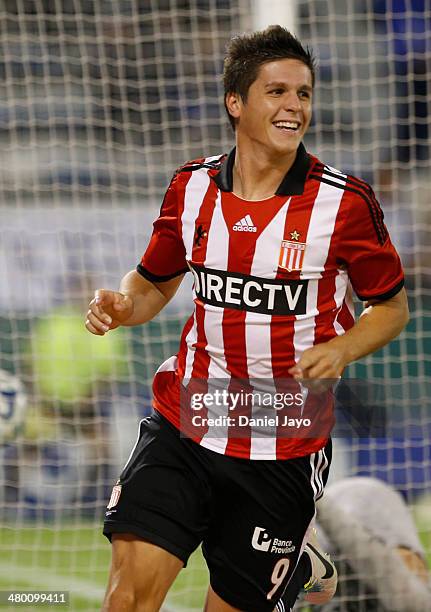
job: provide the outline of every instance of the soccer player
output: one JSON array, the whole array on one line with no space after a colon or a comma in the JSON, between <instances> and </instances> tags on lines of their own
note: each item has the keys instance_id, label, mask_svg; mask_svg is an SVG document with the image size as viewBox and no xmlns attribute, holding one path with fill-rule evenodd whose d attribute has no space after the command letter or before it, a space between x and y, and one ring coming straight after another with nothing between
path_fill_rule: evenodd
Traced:
<instances>
[{"instance_id":1,"label":"soccer player","mask_svg":"<svg viewBox=\"0 0 431 612\"><path fill-rule=\"evenodd\" d=\"M140 423L138 440L112 494L105 517L104 533L112 542L112 564L103 610L158 610L178 572L201 543L210 574L206 612L271 612L288 584L307 541L316 501L322 495L331 458L331 441L324 427L310 435L288 436L279 424L268 425L262 437L259 425L244 426L241 437L228 418L234 397L219 408L220 426L205 420L215 402L214 381L228 381L228 391L242 380L272 382L275 387L288 376L296 384L312 379L338 379L348 363L380 348L401 332L409 316L400 260L388 236L381 211L371 188L364 182L327 166L305 150L302 140L310 124L315 71L312 53L284 28L277 26L232 39L224 65L225 108L235 133L236 145L228 155L207 156L187 163L176 172L168 188L149 244L137 268L122 279L119 291L98 289L87 313L86 328L98 336L120 326L140 325L153 318L174 295L186 271L193 271L195 310L183 328L178 354L161 365L154 378L154 415ZM195 383L206 390L201 424L181 435L184 419L191 411L182 391ZM355 324L350 287L369 307ZM327 406L322 403L322 423L328 425ZM312 395L305 392L298 395L307 403ZM243 410L252 414L254 408L246 405Z\"/></svg>"},{"instance_id":2,"label":"soccer player","mask_svg":"<svg viewBox=\"0 0 431 612\"><path fill-rule=\"evenodd\" d=\"M341 576L336 594L330 603L323 608L326 612L376 612L380 610L395 612L421 612L428 609L431 598L431 584L423 547L420 542L412 517L401 495L389 485L377 479L368 477L353 477L340 480L327 487L323 498L318 504L318 533L325 549L330 551L340 570ZM286 612L294 604L287 591L275 608L277 612ZM304 582L304 575L298 578L295 574L295 579Z\"/></svg>"}]
</instances>

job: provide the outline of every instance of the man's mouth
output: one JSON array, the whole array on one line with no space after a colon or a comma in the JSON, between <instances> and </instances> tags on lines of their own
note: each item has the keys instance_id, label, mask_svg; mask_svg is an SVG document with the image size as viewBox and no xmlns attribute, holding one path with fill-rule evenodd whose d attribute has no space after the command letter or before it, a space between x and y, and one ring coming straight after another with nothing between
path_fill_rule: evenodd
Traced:
<instances>
[{"instance_id":1,"label":"man's mouth","mask_svg":"<svg viewBox=\"0 0 431 612\"><path fill-rule=\"evenodd\" d=\"M295 132L299 130L300 124L299 122L295 121L276 121L272 124L277 128L283 130L285 130Z\"/></svg>"}]
</instances>

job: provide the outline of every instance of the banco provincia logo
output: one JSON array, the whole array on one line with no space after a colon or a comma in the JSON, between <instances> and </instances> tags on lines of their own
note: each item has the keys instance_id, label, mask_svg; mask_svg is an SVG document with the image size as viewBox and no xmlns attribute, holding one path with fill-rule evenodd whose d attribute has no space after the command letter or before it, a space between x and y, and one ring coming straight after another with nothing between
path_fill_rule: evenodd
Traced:
<instances>
[{"instance_id":1,"label":"banco provincia logo","mask_svg":"<svg viewBox=\"0 0 431 612\"><path fill-rule=\"evenodd\" d=\"M278 554L287 554L295 551L295 547L291 540L285 540L273 537L270 536L265 528L256 526L252 536L252 547L256 550L264 552L268 552Z\"/></svg>"}]
</instances>

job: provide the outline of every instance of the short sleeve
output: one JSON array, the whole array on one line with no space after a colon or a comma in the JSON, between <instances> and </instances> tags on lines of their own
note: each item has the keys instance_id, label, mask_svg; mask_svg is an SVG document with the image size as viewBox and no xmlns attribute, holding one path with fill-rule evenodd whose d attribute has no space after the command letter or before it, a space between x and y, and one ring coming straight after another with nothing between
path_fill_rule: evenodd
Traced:
<instances>
[{"instance_id":1,"label":"short sleeve","mask_svg":"<svg viewBox=\"0 0 431 612\"><path fill-rule=\"evenodd\" d=\"M365 301L371 299L383 300L391 298L401 290L404 284L404 275L400 259L396 250L392 243L383 220L383 212L370 187L365 195L353 194L348 198L349 205L345 213L345 220L340 233L337 251L337 258L339 262L346 266L351 283L359 299Z\"/></svg>"},{"instance_id":2,"label":"short sleeve","mask_svg":"<svg viewBox=\"0 0 431 612\"><path fill-rule=\"evenodd\" d=\"M152 235L148 246L137 267L137 271L144 277L153 282L161 282L169 280L188 271L185 255L185 248L179 231L177 181L177 176L174 176L164 197L159 216L154 222Z\"/></svg>"}]
</instances>

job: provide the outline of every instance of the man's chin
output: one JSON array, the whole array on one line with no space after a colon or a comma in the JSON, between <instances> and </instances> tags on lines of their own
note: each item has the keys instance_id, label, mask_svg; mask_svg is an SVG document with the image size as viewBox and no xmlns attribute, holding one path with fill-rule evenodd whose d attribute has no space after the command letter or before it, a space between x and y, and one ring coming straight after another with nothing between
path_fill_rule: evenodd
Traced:
<instances>
[{"instance_id":1,"label":"man's chin","mask_svg":"<svg viewBox=\"0 0 431 612\"><path fill-rule=\"evenodd\" d=\"M301 141L297 139L292 138L289 142L280 142L280 140L273 142L274 153L282 157L287 157L291 155L296 153Z\"/></svg>"}]
</instances>

